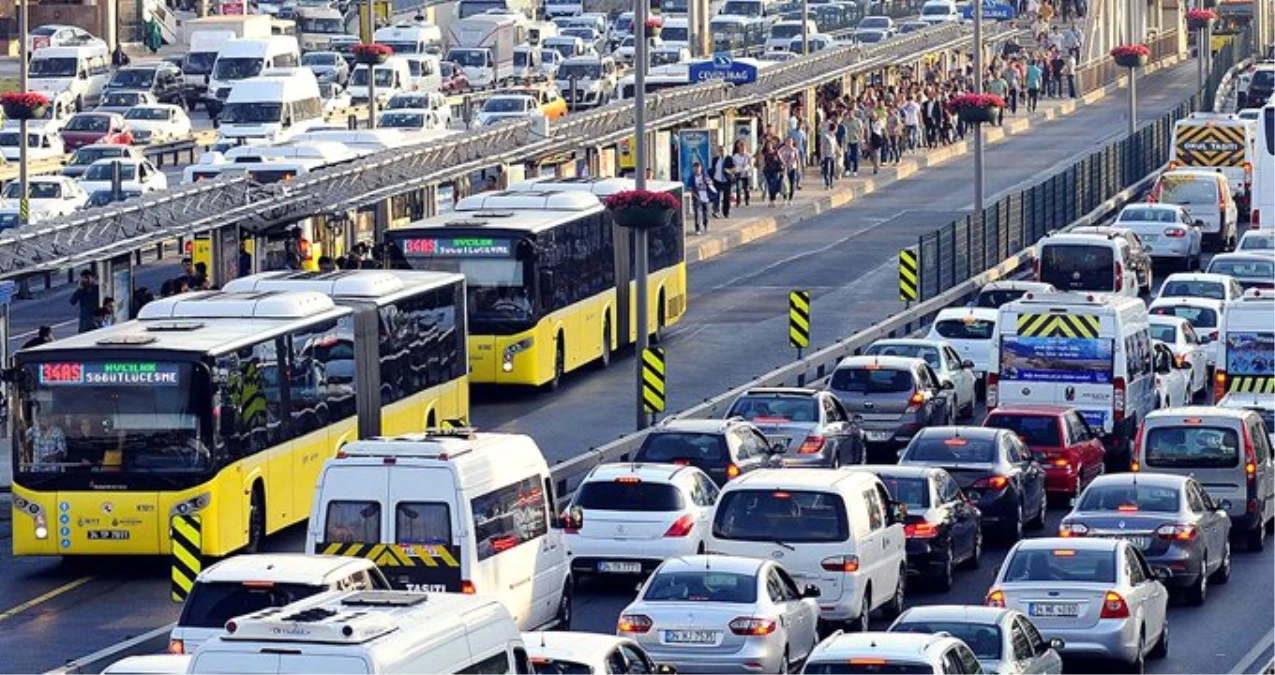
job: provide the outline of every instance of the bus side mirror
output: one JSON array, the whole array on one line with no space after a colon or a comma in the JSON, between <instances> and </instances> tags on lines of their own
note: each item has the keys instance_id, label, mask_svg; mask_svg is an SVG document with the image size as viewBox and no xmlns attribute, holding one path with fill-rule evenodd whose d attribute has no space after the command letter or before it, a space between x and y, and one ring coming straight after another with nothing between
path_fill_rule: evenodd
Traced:
<instances>
[{"instance_id":1,"label":"bus side mirror","mask_svg":"<svg viewBox=\"0 0 1275 675\"><path fill-rule=\"evenodd\" d=\"M547 270L542 270L539 277L540 289L542 293L551 292L555 287L555 275L553 271Z\"/></svg>"},{"instance_id":2,"label":"bus side mirror","mask_svg":"<svg viewBox=\"0 0 1275 675\"><path fill-rule=\"evenodd\" d=\"M223 405L218 407L218 414L220 421L219 433L224 437L230 437L236 435L237 423L237 410L234 406L228 405Z\"/></svg>"}]
</instances>

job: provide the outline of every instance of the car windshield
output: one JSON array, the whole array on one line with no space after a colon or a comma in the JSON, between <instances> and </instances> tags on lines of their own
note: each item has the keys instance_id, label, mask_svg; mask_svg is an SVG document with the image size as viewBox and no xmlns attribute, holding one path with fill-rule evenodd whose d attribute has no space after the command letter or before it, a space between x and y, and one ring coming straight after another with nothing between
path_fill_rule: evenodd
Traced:
<instances>
[{"instance_id":1,"label":"car windshield","mask_svg":"<svg viewBox=\"0 0 1275 675\"><path fill-rule=\"evenodd\" d=\"M874 343L864 351L864 355L896 356L922 359L933 368L938 369L942 365L938 349L933 346L901 343Z\"/></svg>"},{"instance_id":2,"label":"car windshield","mask_svg":"<svg viewBox=\"0 0 1275 675\"><path fill-rule=\"evenodd\" d=\"M865 17L858 25L858 29L876 29L883 30L888 28L890 24L890 19L887 17Z\"/></svg>"},{"instance_id":3,"label":"car windshield","mask_svg":"<svg viewBox=\"0 0 1275 675\"><path fill-rule=\"evenodd\" d=\"M892 498L905 504L913 511L920 511L930 508L929 480L925 478L913 477L901 477L882 475L880 477Z\"/></svg>"},{"instance_id":4,"label":"car windshield","mask_svg":"<svg viewBox=\"0 0 1275 675\"><path fill-rule=\"evenodd\" d=\"M313 52L302 55L301 64L305 66L320 65L337 65L339 57L337 54L329 52Z\"/></svg>"},{"instance_id":5,"label":"car windshield","mask_svg":"<svg viewBox=\"0 0 1275 675\"><path fill-rule=\"evenodd\" d=\"M1182 176L1166 175L1161 178L1159 200L1167 204L1173 204L1216 205L1218 198L1216 181L1212 180L1199 179L1192 176Z\"/></svg>"},{"instance_id":6,"label":"car windshield","mask_svg":"<svg viewBox=\"0 0 1275 675\"><path fill-rule=\"evenodd\" d=\"M759 2L749 1L728 0L718 12L720 15L739 16L750 16L759 17L763 15L763 3Z\"/></svg>"},{"instance_id":7,"label":"car windshield","mask_svg":"<svg viewBox=\"0 0 1275 675\"><path fill-rule=\"evenodd\" d=\"M77 59L68 57L52 57L50 58L35 58L30 61L28 72L30 77L39 78L63 78L74 77L77 73Z\"/></svg>"},{"instance_id":8,"label":"car windshield","mask_svg":"<svg viewBox=\"0 0 1275 675\"><path fill-rule=\"evenodd\" d=\"M1128 207L1120 213L1118 220L1122 222L1143 222L1176 223L1180 222L1176 212L1170 209L1160 208L1161 209L1150 208Z\"/></svg>"},{"instance_id":9,"label":"car windshield","mask_svg":"<svg viewBox=\"0 0 1275 675\"><path fill-rule=\"evenodd\" d=\"M846 660L823 662L812 662L803 668L802 673L813 675L928 675L935 672L934 667L928 663L901 661L895 660L887 662L876 659Z\"/></svg>"},{"instance_id":10,"label":"car windshield","mask_svg":"<svg viewBox=\"0 0 1275 675\"><path fill-rule=\"evenodd\" d=\"M1275 236L1268 234L1248 234L1243 237L1240 243L1239 250L1250 251L1256 250L1267 251L1275 249Z\"/></svg>"},{"instance_id":11,"label":"car windshield","mask_svg":"<svg viewBox=\"0 0 1275 675\"><path fill-rule=\"evenodd\" d=\"M1152 308L1151 313L1162 316L1173 316L1185 319L1196 328L1215 328L1218 324L1218 314L1214 309L1187 305L1169 305Z\"/></svg>"},{"instance_id":12,"label":"car windshield","mask_svg":"<svg viewBox=\"0 0 1275 675\"><path fill-rule=\"evenodd\" d=\"M104 115L89 115L77 115L71 118L67 123L65 129L72 131L107 132L110 128L110 118Z\"/></svg>"},{"instance_id":13,"label":"car windshield","mask_svg":"<svg viewBox=\"0 0 1275 675\"><path fill-rule=\"evenodd\" d=\"M339 35L345 32L344 22L338 18L312 18L302 17L300 20L300 31L303 33L324 34Z\"/></svg>"},{"instance_id":14,"label":"car windshield","mask_svg":"<svg viewBox=\"0 0 1275 675\"><path fill-rule=\"evenodd\" d=\"M582 509L633 512L658 512L681 511L686 505L681 492L674 485L641 481L635 477L623 477L613 480L597 480L585 482L580 488L571 505Z\"/></svg>"},{"instance_id":15,"label":"car windshield","mask_svg":"<svg viewBox=\"0 0 1275 675\"><path fill-rule=\"evenodd\" d=\"M597 79L601 77L601 66L597 63L570 63L562 63L557 70L556 78L561 81L574 78L580 80Z\"/></svg>"},{"instance_id":16,"label":"car windshield","mask_svg":"<svg viewBox=\"0 0 1275 675\"><path fill-rule=\"evenodd\" d=\"M1094 485L1087 488L1082 495L1076 510L1085 511L1153 512L1168 513L1175 513L1179 511L1179 488L1173 487L1156 486L1132 483L1121 485Z\"/></svg>"},{"instance_id":17,"label":"car windshield","mask_svg":"<svg viewBox=\"0 0 1275 675\"><path fill-rule=\"evenodd\" d=\"M1160 290L1159 297L1195 297L1222 300L1226 300L1226 284L1214 281L1178 280L1169 280Z\"/></svg>"},{"instance_id":18,"label":"car windshield","mask_svg":"<svg viewBox=\"0 0 1275 675\"><path fill-rule=\"evenodd\" d=\"M379 115L379 126L387 128L400 128L419 129L425 127L425 116L423 113L401 112L388 111Z\"/></svg>"},{"instance_id":19,"label":"car windshield","mask_svg":"<svg viewBox=\"0 0 1275 675\"><path fill-rule=\"evenodd\" d=\"M1040 267L1040 281L1049 283L1062 290L1112 291L1114 276L1114 249L1108 245L1064 244L1055 243L1045 246Z\"/></svg>"},{"instance_id":20,"label":"car windshield","mask_svg":"<svg viewBox=\"0 0 1275 675\"><path fill-rule=\"evenodd\" d=\"M672 42L684 42L688 41L689 31L687 27L678 26L676 27L666 27L661 30L661 38L665 43Z\"/></svg>"},{"instance_id":21,"label":"car windshield","mask_svg":"<svg viewBox=\"0 0 1275 675\"><path fill-rule=\"evenodd\" d=\"M964 642L974 653L979 660L998 661L1001 657L1003 638L1001 630L997 625L966 622L928 621L910 621L896 624L890 628L890 632L929 634L944 632Z\"/></svg>"},{"instance_id":22,"label":"car windshield","mask_svg":"<svg viewBox=\"0 0 1275 675\"><path fill-rule=\"evenodd\" d=\"M864 31L856 33L856 37L860 42L872 44L883 41L885 36L884 32L876 31Z\"/></svg>"},{"instance_id":23,"label":"car windshield","mask_svg":"<svg viewBox=\"0 0 1275 675\"><path fill-rule=\"evenodd\" d=\"M33 199L62 199L62 185L56 182L34 181L28 184L28 198ZM12 181L4 187L4 198L9 199L19 199L21 187L18 181Z\"/></svg>"},{"instance_id":24,"label":"car windshield","mask_svg":"<svg viewBox=\"0 0 1275 675\"><path fill-rule=\"evenodd\" d=\"M911 463L932 463L940 465L959 464L981 464L994 463L996 459L996 441L992 438L976 438L953 436L946 434L923 434L914 438L905 450L901 460Z\"/></svg>"},{"instance_id":25,"label":"car windshield","mask_svg":"<svg viewBox=\"0 0 1275 675\"><path fill-rule=\"evenodd\" d=\"M277 123L281 121L282 107L280 103L256 102L243 102L239 103L229 103L223 108L220 118L222 123L254 124L269 123Z\"/></svg>"},{"instance_id":26,"label":"car windshield","mask_svg":"<svg viewBox=\"0 0 1275 675\"><path fill-rule=\"evenodd\" d=\"M648 602L709 602L751 604L757 601L757 578L752 575L705 570L665 572L657 573L647 586L641 600Z\"/></svg>"},{"instance_id":27,"label":"car windshield","mask_svg":"<svg viewBox=\"0 0 1275 675\"><path fill-rule=\"evenodd\" d=\"M1073 582L1114 583L1116 579L1116 556L1113 550L1058 549L1028 548L1017 550L1006 565L1005 582Z\"/></svg>"},{"instance_id":28,"label":"car windshield","mask_svg":"<svg viewBox=\"0 0 1275 675\"><path fill-rule=\"evenodd\" d=\"M191 74L204 74L211 73L217 58L217 52L196 52L188 53L183 64L183 72Z\"/></svg>"},{"instance_id":29,"label":"car windshield","mask_svg":"<svg viewBox=\"0 0 1275 675\"><path fill-rule=\"evenodd\" d=\"M167 121L170 117L169 110L164 108L148 107L134 107L124 114L125 119L131 120L154 121Z\"/></svg>"},{"instance_id":30,"label":"car windshield","mask_svg":"<svg viewBox=\"0 0 1275 675\"><path fill-rule=\"evenodd\" d=\"M830 382L830 387L835 390L867 394L912 392L915 387L913 374L910 370L875 367L871 368L856 366L835 369Z\"/></svg>"},{"instance_id":31,"label":"car windshield","mask_svg":"<svg viewBox=\"0 0 1275 675\"><path fill-rule=\"evenodd\" d=\"M561 31L561 35L579 38L587 44L590 43L596 39L596 34L593 29L587 28L569 27Z\"/></svg>"},{"instance_id":32,"label":"car windshield","mask_svg":"<svg viewBox=\"0 0 1275 675\"><path fill-rule=\"evenodd\" d=\"M795 24L779 23L771 26L770 35L771 38L788 40L793 37L801 35L802 29L801 24Z\"/></svg>"},{"instance_id":33,"label":"car windshield","mask_svg":"<svg viewBox=\"0 0 1275 675\"><path fill-rule=\"evenodd\" d=\"M260 58L246 57L226 57L217 59L214 68L213 77L219 80L228 81L235 81L257 76L263 68L264 60Z\"/></svg>"},{"instance_id":34,"label":"car windshield","mask_svg":"<svg viewBox=\"0 0 1275 675\"><path fill-rule=\"evenodd\" d=\"M222 629L230 619L264 609L284 606L327 590L326 586L291 583L280 583L252 584L240 582L200 582L195 584L184 604L178 624L183 627Z\"/></svg>"},{"instance_id":35,"label":"car windshield","mask_svg":"<svg viewBox=\"0 0 1275 675\"><path fill-rule=\"evenodd\" d=\"M524 50L519 50L514 52L513 57L513 63L515 67L528 67L531 52Z\"/></svg>"},{"instance_id":36,"label":"car windshield","mask_svg":"<svg viewBox=\"0 0 1275 675\"><path fill-rule=\"evenodd\" d=\"M139 197L141 193L134 190L122 191L118 200L115 198L115 194L110 190L97 190L90 195L86 203L86 207L97 207L104 206L119 201L126 201L133 198Z\"/></svg>"},{"instance_id":37,"label":"car windshield","mask_svg":"<svg viewBox=\"0 0 1275 675\"><path fill-rule=\"evenodd\" d=\"M1251 78L1250 85L1257 85L1259 89L1271 87L1275 84L1275 70L1269 69L1256 71Z\"/></svg>"},{"instance_id":38,"label":"car windshield","mask_svg":"<svg viewBox=\"0 0 1275 675\"><path fill-rule=\"evenodd\" d=\"M923 16L947 15L951 13L950 5L934 5L928 4L922 7L921 14Z\"/></svg>"},{"instance_id":39,"label":"car windshield","mask_svg":"<svg viewBox=\"0 0 1275 675\"><path fill-rule=\"evenodd\" d=\"M495 97L487 100L482 109L483 112L495 113L524 112L528 107L528 100L521 97Z\"/></svg>"},{"instance_id":40,"label":"car windshield","mask_svg":"<svg viewBox=\"0 0 1275 675\"><path fill-rule=\"evenodd\" d=\"M1192 424L1184 426L1154 426L1146 432L1144 443L1146 466L1160 468L1230 468L1238 465L1240 454L1239 436L1235 429Z\"/></svg>"},{"instance_id":41,"label":"car windshield","mask_svg":"<svg viewBox=\"0 0 1275 675\"><path fill-rule=\"evenodd\" d=\"M819 403L814 397L786 397L759 395L754 397L745 395L735 401L726 417L742 417L747 420L759 423L810 422L819 422Z\"/></svg>"},{"instance_id":42,"label":"car windshield","mask_svg":"<svg viewBox=\"0 0 1275 675\"><path fill-rule=\"evenodd\" d=\"M487 56L485 50L465 49L455 49L448 52L447 57L448 60L462 67L471 67L478 68L487 65Z\"/></svg>"},{"instance_id":43,"label":"car windshield","mask_svg":"<svg viewBox=\"0 0 1275 675\"><path fill-rule=\"evenodd\" d=\"M724 539L771 542L779 539L785 543L844 542L848 537L848 527L843 499L838 494L810 491L759 489L741 489L723 493L715 512L712 533L715 538Z\"/></svg>"},{"instance_id":44,"label":"car windshield","mask_svg":"<svg viewBox=\"0 0 1275 675\"><path fill-rule=\"evenodd\" d=\"M394 69L387 67L377 67L375 70L375 83L377 87L390 87L394 80ZM353 72L350 83L353 86L358 86L367 87L369 78L367 67L359 67Z\"/></svg>"},{"instance_id":45,"label":"car windshield","mask_svg":"<svg viewBox=\"0 0 1275 675\"><path fill-rule=\"evenodd\" d=\"M1030 447L1063 447L1058 418L1047 415L991 414L983 426L994 428L1006 429L1013 432Z\"/></svg>"},{"instance_id":46,"label":"car windshield","mask_svg":"<svg viewBox=\"0 0 1275 675\"><path fill-rule=\"evenodd\" d=\"M113 166L119 164L121 180L135 180L137 166L134 164L115 161L116 162L106 161L108 162L97 163L90 166L83 176L84 180L93 181L108 181L113 180Z\"/></svg>"},{"instance_id":47,"label":"car windshield","mask_svg":"<svg viewBox=\"0 0 1275 675\"><path fill-rule=\"evenodd\" d=\"M108 86L114 88L139 89L149 89L154 81L156 71L152 69L122 69L117 71L111 79Z\"/></svg>"},{"instance_id":48,"label":"car windshield","mask_svg":"<svg viewBox=\"0 0 1275 675\"><path fill-rule=\"evenodd\" d=\"M1238 279L1272 279L1275 275L1275 260L1270 261L1246 259L1220 259L1216 258L1209 264L1208 273L1222 274L1232 276Z\"/></svg>"},{"instance_id":49,"label":"car windshield","mask_svg":"<svg viewBox=\"0 0 1275 675\"><path fill-rule=\"evenodd\" d=\"M688 462L698 466L721 466L729 463L730 459L724 436L716 434L668 431L656 431L647 435L636 456L637 461L660 463Z\"/></svg>"},{"instance_id":50,"label":"car windshield","mask_svg":"<svg viewBox=\"0 0 1275 675\"><path fill-rule=\"evenodd\" d=\"M954 340L990 340L995 332L996 321L989 319L979 319L972 317L963 317L958 319L942 319L935 322L934 329L937 334L944 338Z\"/></svg>"},{"instance_id":51,"label":"car windshield","mask_svg":"<svg viewBox=\"0 0 1275 675\"><path fill-rule=\"evenodd\" d=\"M15 131L7 131L5 132L0 132L0 147L17 147L20 142L20 133ZM36 148L40 147L40 136L37 134L28 133L27 138L27 143L29 148Z\"/></svg>"},{"instance_id":52,"label":"car windshield","mask_svg":"<svg viewBox=\"0 0 1275 675\"><path fill-rule=\"evenodd\" d=\"M0 212L0 230L5 230L17 227L20 222L20 215L16 210L9 212Z\"/></svg>"},{"instance_id":53,"label":"car windshield","mask_svg":"<svg viewBox=\"0 0 1275 675\"><path fill-rule=\"evenodd\" d=\"M1021 290L1000 289L980 291L973 306L981 308L997 308L1021 298L1026 292Z\"/></svg>"},{"instance_id":54,"label":"car windshield","mask_svg":"<svg viewBox=\"0 0 1275 675\"><path fill-rule=\"evenodd\" d=\"M120 108L129 108L138 104L142 98L141 94L137 92L105 92L102 97L100 105L104 106Z\"/></svg>"},{"instance_id":55,"label":"car windshield","mask_svg":"<svg viewBox=\"0 0 1275 675\"><path fill-rule=\"evenodd\" d=\"M422 109L429 108L428 99L420 95L397 95L392 97L385 107L386 110L405 109Z\"/></svg>"}]
</instances>

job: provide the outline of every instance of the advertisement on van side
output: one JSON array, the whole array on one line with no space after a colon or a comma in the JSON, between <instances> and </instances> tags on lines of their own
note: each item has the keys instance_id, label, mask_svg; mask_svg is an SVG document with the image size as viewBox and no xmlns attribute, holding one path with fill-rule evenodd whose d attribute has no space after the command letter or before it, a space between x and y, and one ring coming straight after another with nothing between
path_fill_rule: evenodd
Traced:
<instances>
[{"instance_id":1,"label":"advertisement on van side","mask_svg":"<svg viewBox=\"0 0 1275 675\"><path fill-rule=\"evenodd\" d=\"M1226 337L1226 371L1234 375L1254 375L1275 376L1275 333L1249 332L1227 332Z\"/></svg>"},{"instance_id":2,"label":"advertisement on van side","mask_svg":"<svg viewBox=\"0 0 1275 675\"><path fill-rule=\"evenodd\" d=\"M1004 335L1001 341L1001 377L1007 380L1045 382L1064 382L1098 384L1111 384L1114 356L1112 339L1069 338L1065 337L1026 337Z\"/></svg>"}]
</instances>

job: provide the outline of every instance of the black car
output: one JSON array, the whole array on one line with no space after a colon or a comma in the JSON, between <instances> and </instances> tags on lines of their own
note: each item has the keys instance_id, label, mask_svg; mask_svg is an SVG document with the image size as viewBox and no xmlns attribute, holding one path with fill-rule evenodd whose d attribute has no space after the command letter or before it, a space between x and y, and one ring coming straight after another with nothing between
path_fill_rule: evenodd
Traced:
<instances>
[{"instance_id":1,"label":"black car","mask_svg":"<svg viewBox=\"0 0 1275 675\"><path fill-rule=\"evenodd\" d=\"M1237 108L1252 107L1260 107L1275 94L1275 69L1268 64L1260 64L1253 70L1248 89L1242 100L1237 102Z\"/></svg>"},{"instance_id":2,"label":"black car","mask_svg":"<svg viewBox=\"0 0 1275 675\"><path fill-rule=\"evenodd\" d=\"M953 477L944 469L926 466L871 465L863 468L876 474L886 486L892 499L906 505L905 531L908 572L924 579L937 590L946 591L952 587L954 569L959 565L972 569L979 566L982 553L983 540L979 509L969 503Z\"/></svg>"},{"instance_id":3,"label":"black car","mask_svg":"<svg viewBox=\"0 0 1275 675\"><path fill-rule=\"evenodd\" d=\"M1036 530L1044 526L1047 510L1044 469L1019 437L1009 430L978 427L929 427L918 433L900 454L899 464L939 467L947 470L967 496L980 510L984 527L994 527L1004 541L1012 543L1021 538L1025 526Z\"/></svg>"},{"instance_id":4,"label":"black car","mask_svg":"<svg viewBox=\"0 0 1275 675\"><path fill-rule=\"evenodd\" d=\"M158 102L186 106L186 85L180 68L172 63L165 61L160 61L147 64L122 67L115 71L106 87L107 91L112 89L149 92L154 95Z\"/></svg>"},{"instance_id":5,"label":"black car","mask_svg":"<svg viewBox=\"0 0 1275 675\"><path fill-rule=\"evenodd\" d=\"M648 433L633 458L633 462L643 462L691 465L703 470L720 486L744 473L774 465L773 456L783 452L782 447L774 447L754 425L741 419L718 420L704 419L670 419L661 423Z\"/></svg>"}]
</instances>

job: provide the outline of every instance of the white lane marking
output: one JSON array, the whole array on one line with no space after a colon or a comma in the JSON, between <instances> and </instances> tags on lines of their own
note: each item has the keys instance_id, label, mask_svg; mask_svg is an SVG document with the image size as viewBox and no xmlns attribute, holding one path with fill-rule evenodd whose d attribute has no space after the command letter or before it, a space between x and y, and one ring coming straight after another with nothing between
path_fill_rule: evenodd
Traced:
<instances>
[{"instance_id":1,"label":"white lane marking","mask_svg":"<svg viewBox=\"0 0 1275 675\"><path fill-rule=\"evenodd\" d=\"M1237 675L1243 673L1257 672L1251 669L1257 659L1269 648L1275 643L1275 627L1256 643L1252 649L1241 658L1233 669L1229 671L1230 675Z\"/></svg>"}]
</instances>

